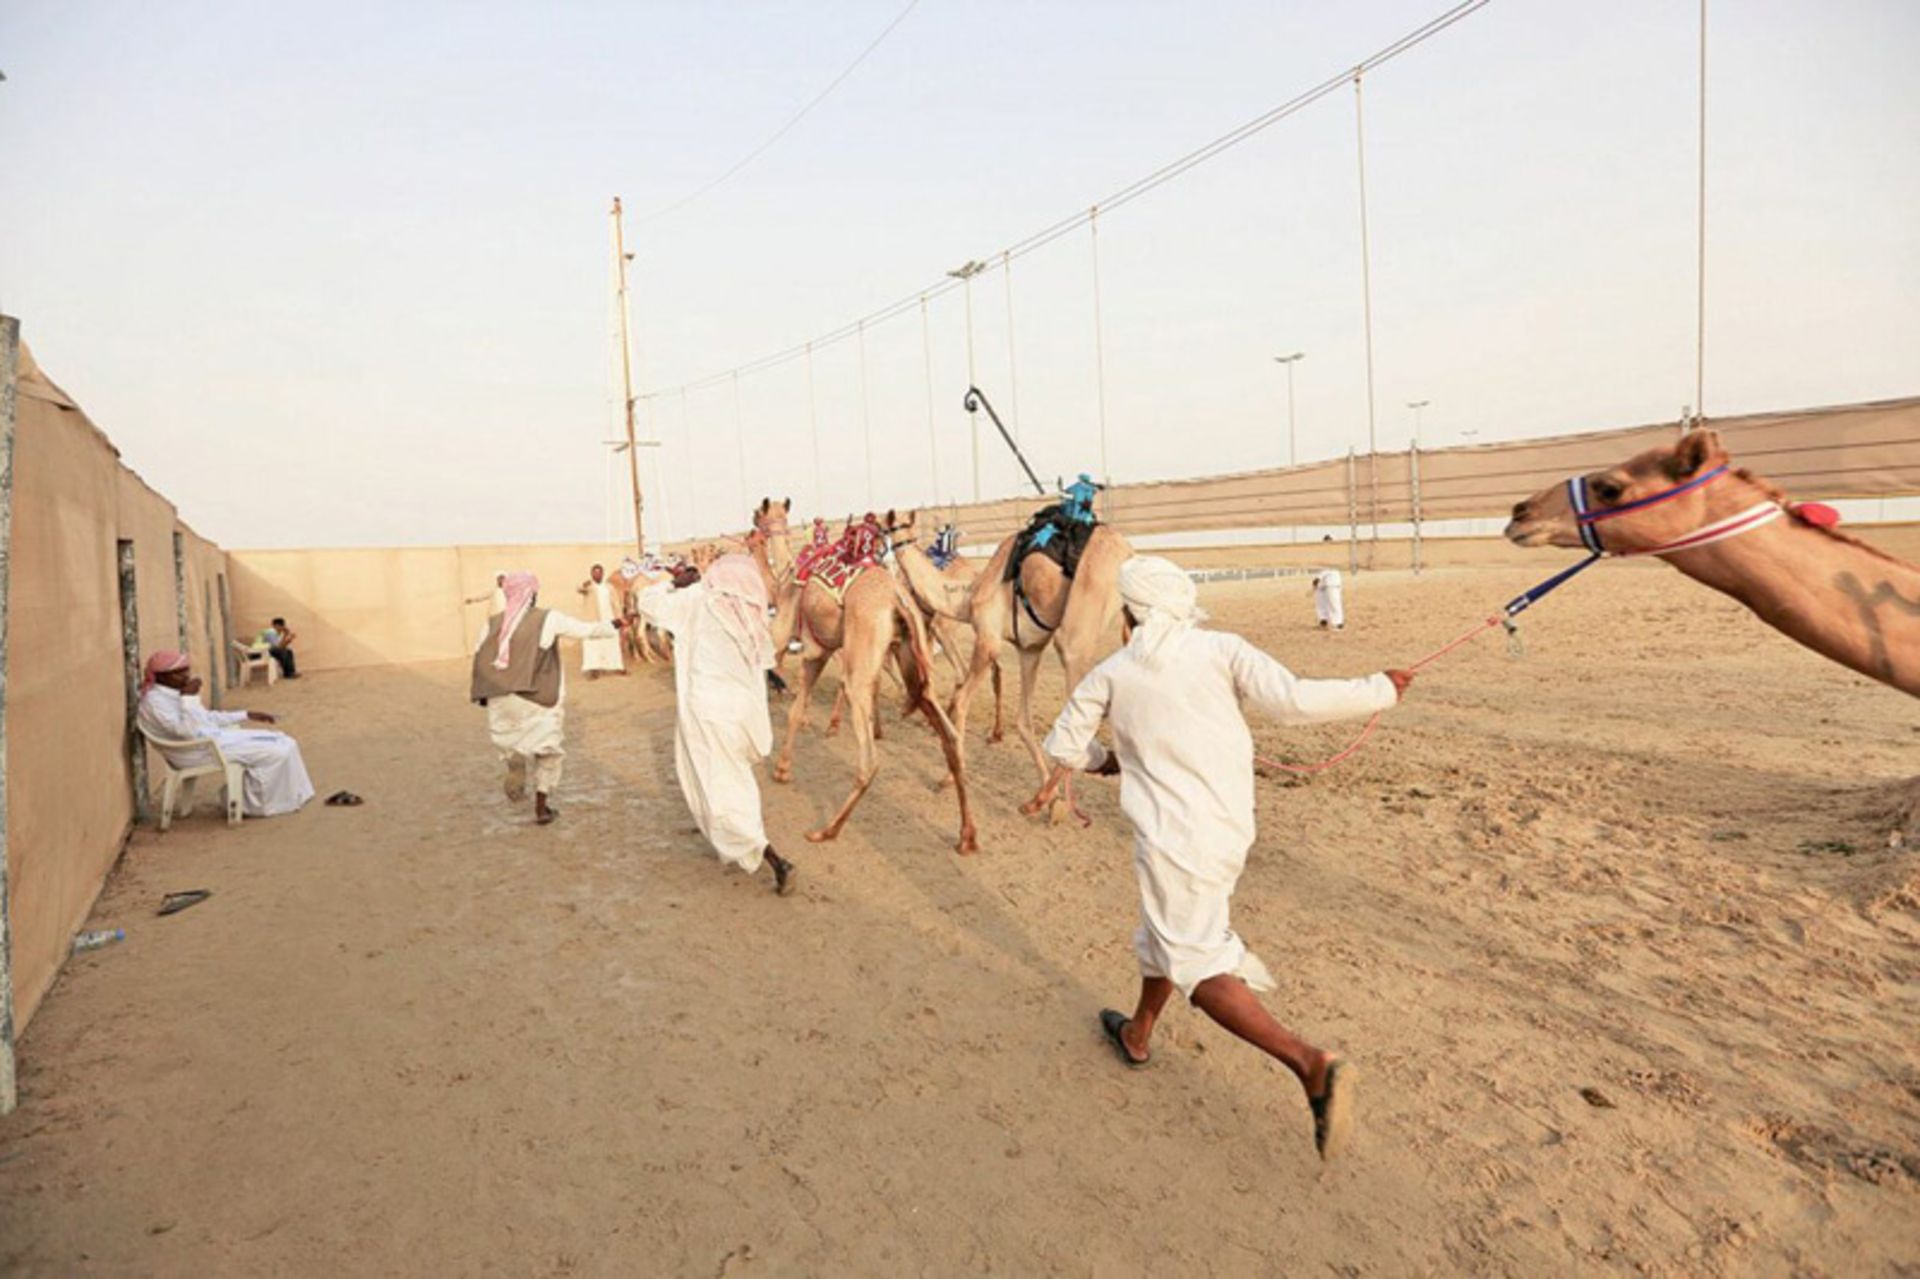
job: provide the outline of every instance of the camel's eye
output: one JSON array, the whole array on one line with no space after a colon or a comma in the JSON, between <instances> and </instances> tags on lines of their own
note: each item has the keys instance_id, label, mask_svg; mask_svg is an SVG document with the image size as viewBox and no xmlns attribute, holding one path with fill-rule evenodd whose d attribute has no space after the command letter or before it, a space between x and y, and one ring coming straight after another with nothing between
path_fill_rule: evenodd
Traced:
<instances>
[{"instance_id":1,"label":"camel's eye","mask_svg":"<svg viewBox=\"0 0 1920 1279\"><path fill-rule=\"evenodd\" d=\"M1607 477L1599 477L1589 482L1592 492L1596 499L1604 503L1611 504L1618 502L1625 492L1624 486L1617 480Z\"/></svg>"}]
</instances>

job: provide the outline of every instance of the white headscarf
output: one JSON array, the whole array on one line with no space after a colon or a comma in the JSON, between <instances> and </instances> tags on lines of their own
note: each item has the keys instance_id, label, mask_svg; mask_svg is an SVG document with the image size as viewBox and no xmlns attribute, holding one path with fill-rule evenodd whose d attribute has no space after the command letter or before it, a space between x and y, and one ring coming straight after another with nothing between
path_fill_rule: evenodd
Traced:
<instances>
[{"instance_id":1,"label":"white headscarf","mask_svg":"<svg viewBox=\"0 0 1920 1279\"><path fill-rule=\"evenodd\" d=\"M1150 669L1157 668L1169 643L1208 616L1197 604L1197 589L1187 573L1169 560L1153 556L1134 556L1123 563L1119 571L1119 592L1137 624L1128 646L1139 661Z\"/></svg>"},{"instance_id":2,"label":"white headscarf","mask_svg":"<svg viewBox=\"0 0 1920 1279\"><path fill-rule=\"evenodd\" d=\"M703 578L708 590L708 603L746 660L758 669L772 670L775 656L767 617L769 598L764 578L757 563L746 554L734 553L719 557L709 567Z\"/></svg>"}]
</instances>

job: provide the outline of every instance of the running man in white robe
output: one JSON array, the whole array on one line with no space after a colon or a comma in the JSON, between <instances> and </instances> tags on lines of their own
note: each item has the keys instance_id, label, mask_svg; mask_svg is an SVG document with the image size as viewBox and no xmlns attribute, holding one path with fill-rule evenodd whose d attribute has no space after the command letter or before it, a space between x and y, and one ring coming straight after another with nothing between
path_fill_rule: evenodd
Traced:
<instances>
[{"instance_id":1,"label":"running man in white robe","mask_svg":"<svg viewBox=\"0 0 1920 1279\"><path fill-rule=\"evenodd\" d=\"M213 740L224 758L243 766L242 809L245 816L258 818L292 813L306 804L315 794L297 743L279 730L241 728L245 724L272 725L275 718L262 712L208 710L199 700L201 681L192 674L188 654L164 649L149 656L137 712L139 724L155 737L172 741ZM213 751L205 745L178 749L160 748L175 769L212 765Z\"/></svg>"},{"instance_id":2,"label":"running man in white robe","mask_svg":"<svg viewBox=\"0 0 1920 1279\"><path fill-rule=\"evenodd\" d=\"M617 641L619 622L585 623L564 614L536 607L539 581L532 573L518 572L505 575L506 610L491 617L474 657L470 698L487 709L490 737L506 768L504 792L516 804L524 799L530 772L535 795L535 817L539 825L551 824L559 814L549 801L563 774L565 678L556 643L562 638Z\"/></svg>"},{"instance_id":3,"label":"running man in white robe","mask_svg":"<svg viewBox=\"0 0 1920 1279\"><path fill-rule=\"evenodd\" d=\"M672 635L677 702L676 771L687 805L719 859L752 875L765 863L773 868L776 892L785 897L793 891L798 871L768 841L754 766L771 752L772 736L765 675L773 667L773 645L768 622L769 594L758 565L746 554L730 554L715 559L701 581L689 574L646 588L637 601L642 618Z\"/></svg>"},{"instance_id":4,"label":"running man in white robe","mask_svg":"<svg viewBox=\"0 0 1920 1279\"><path fill-rule=\"evenodd\" d=\"M1316 612L1320 628L1344 629L1343 584L1342 574L1336 569L1325 569L1313 578L1313 589Z\"/></svg>"},{"instance_id":5,"label":"running man in white robe","mask_svg":"<svg viewBox=\"0 0 1920 1279\"><path fill-rule=\"evenodd\" d=\"M601 672L627 674L620 638L615 634L613 638L588 639L582 642L582 669L590 679L597 679ZM580 590L588 599L597 621L611 626L621 615L612 586L605 579L605 570L601 564L591 566L589 581L582 584Z\"/></svg>"},{"instance_id":6,"label":"running man in white robe","mask_svg":"<svg viewBox=\"0 0 1920 1279\"><path fill-rule=\"evenodd\" d=\"M1256 832L1252 738L1241 709L1246 705L1287 723L1318 723L1373 714L1393 706L1413 677L1398 671L1349 680L1303 680L1235 634L1201 629L1194 584L1180 567L1157 557L1136 556L1121 567L1118 587L1133 633L1127 646L1090 672L1073 692L1044 747L1061 768L1119 775L1121 808L1135 827L1134 862L1143 901L1134 944L1143 979L1134 1015L1103 1009L1100 1024L1127 1065L1146 1066L1153 1027L1175 988L1217 1023L1289 1066L1304 1087L1315 1119L1315 1143L1325 1159L1337 1154L1352 1126L1354 1071L1342 1059L1305 1041L1274 1018L1253 992L1275 989L1271 975L1230 927L1230 900ZM1095 739L1103 720L1111 725L1115 746L1111 753Z\"/></svg>"}]
</instances>

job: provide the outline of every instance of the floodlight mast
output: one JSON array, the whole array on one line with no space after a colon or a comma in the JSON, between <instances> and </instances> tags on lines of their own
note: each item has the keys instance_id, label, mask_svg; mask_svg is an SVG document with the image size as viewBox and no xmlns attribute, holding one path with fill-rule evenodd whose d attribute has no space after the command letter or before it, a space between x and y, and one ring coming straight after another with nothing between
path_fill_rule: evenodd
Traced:
<instances>
[{"instance_id":1,"label":"floodlight mast","mask_svg":"<svg viewBox=\"0 0 1920 1279\"><path fill-rule=\"evenodd\" d=\"M617 294L619 314L625 431L634 514L634 534L637 553L643 558L646 552L643 517L643 499L638 470L638 451L635 426L635 399L632 375L627 267L631 255L625 251L621 199L615 196L611 210Z\"/></svg>"}]
</instances>

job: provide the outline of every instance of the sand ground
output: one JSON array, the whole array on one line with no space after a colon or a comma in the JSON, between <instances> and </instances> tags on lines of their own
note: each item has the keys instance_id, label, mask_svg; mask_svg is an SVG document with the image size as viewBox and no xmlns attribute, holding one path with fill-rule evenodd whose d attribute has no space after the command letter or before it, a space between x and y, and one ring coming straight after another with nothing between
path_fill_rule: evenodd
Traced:
<instances>
[{"instance_id":1,"label":"sand ground","mask_svg":"<svg viewBox=\"0 0 1920 1279\"><path fill-rule=\"evenodd\" d=\"M1134 995L1129 841L1106 783L1082 787L1093 829L1047 828L1013 811L1035 780L1014 743L973 748L984 852L962 861L931 740L889 706L885 772L840 844L814 849L798 837L835 805L850 775L851 741L805 735L792 788L767 787L770 827L805 875L794 899L720 869L691 833L671 775L671 682L659 673L573 686L563 821L544 830L507 804L456 664L319 674L252 699L291 714L322 792L348 785L369 802L225 829L204 812L162 837L140 831L95 913L131 940L72 962L24 1038L22 1107L0 1123L0 1270L15 1274L1380 1274L1916 1274L1920 1254L1920 852L1889 847L1895 780L1920 774L1920 705L1811 656L1661 566L1606 567L1528 615L1524 659L1491 637L1437 667L1355 761L1303 784L1263 783L1261 835L1236 901L1237 926L1282 980L1273 1006L1363 1068L1362 1129L1347 1160L1323 1168L1293 1079L1186 1008L1170 1009L1152 1070L1122 1071L1099 1038L1094 1014ZM1555 564L1540 569L1367 575L1350 585L1350 631L1319 634L1299 581L1208 588L1215 615L1307 674L1357 674L1424 653ZM1332 752L1353 730L1262 728L1262 748L1307 760ZM181 916L152 916L162 892L200 886L217 895Z\"/></svg>"}]
</instances>

